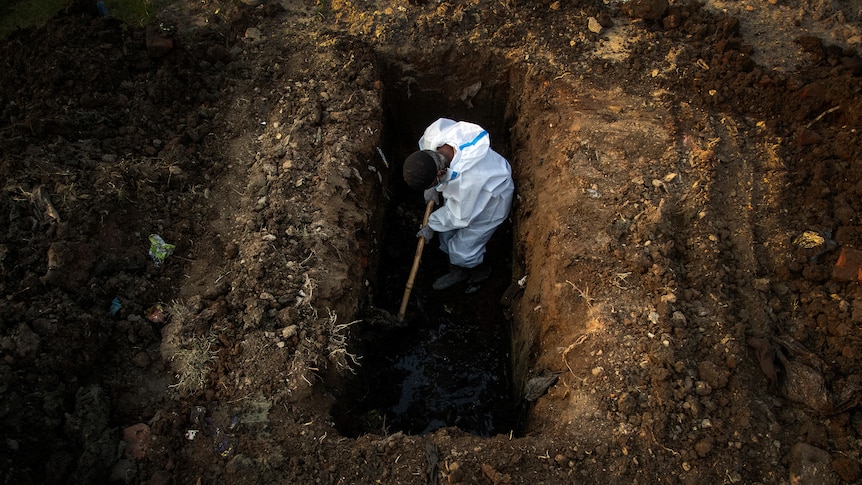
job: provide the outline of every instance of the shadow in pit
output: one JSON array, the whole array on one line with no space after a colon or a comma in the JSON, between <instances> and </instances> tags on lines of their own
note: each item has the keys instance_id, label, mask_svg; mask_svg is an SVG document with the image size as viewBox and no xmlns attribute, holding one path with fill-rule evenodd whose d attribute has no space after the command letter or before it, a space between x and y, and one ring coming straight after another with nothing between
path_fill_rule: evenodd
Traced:
<instances>
[{"instance_id":1,"label":"shadow in pit","mask_svg":"<svg viewBox=\"0 0 862 485\"><path fill-rule=\"evenodd\" d=\"M355 375L347 380L332 410L336 426L343 435L353 437L368 433L386 434L399 431L411 434L424 434L443 427L454 426L472 434L487 436L502 433L519 433L519 409L513 396L510 363L510 328L499 301L510 281L511 228L508 222L496 232L489 245L487 257L493 267L491 277L476 288L463 283L443 291L435 291L430 288L434 279L447 271L447 259L434 242L426 247L413 290L405 327L367 327L353 335L353 342L362 356L362 364ZM378 274L378 287L383 288L375 300L375 306L392 310L398 307L412 259L409 249L415 245L414 228L390 235L384 246L390 264L382 265Z\"/></svg>"}]
</instances>

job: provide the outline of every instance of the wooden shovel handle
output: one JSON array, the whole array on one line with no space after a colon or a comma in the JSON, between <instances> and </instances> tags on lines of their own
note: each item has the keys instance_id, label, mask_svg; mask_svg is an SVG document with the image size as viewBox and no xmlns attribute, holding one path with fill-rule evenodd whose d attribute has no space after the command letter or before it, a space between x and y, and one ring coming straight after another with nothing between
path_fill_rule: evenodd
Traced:
<instances>
[{"instance_id":1,"label":"wooden shovel handle","mask_svg":"<svg viewBox=\"0 0 862 485\"><path fill-rule=\"evenodd\" d=\"M408 301L419 266L423 249L425 244L425 237L419 237L417 248L412 267L406 286L397 318L398 322L402 322L404 318ZM432 200L427 203L422 226L427 225L430 216L435 204L433 200Z\"/></svg>"}]
</instances>

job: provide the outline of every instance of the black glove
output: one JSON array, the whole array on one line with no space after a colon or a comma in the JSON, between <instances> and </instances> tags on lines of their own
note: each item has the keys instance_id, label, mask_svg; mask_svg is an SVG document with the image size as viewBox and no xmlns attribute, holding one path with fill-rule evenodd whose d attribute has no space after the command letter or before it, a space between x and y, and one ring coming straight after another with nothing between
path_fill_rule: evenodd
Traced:
<instances>
[{"instance_id":1,"label":"black glove","mask_svg":"<svg viewBox=\"0 0 862 485\"><path fill-rule=\"evenodd\" d=\"M426 205L430 201L434 201L435 205L440 205L440 193L434 188L429 188L424 191L424 198Z\"/></svg>"},{"instance_id":2,"label":"black glove","mask_svg":"<svg viewBox=\"0 0 862 485\"><path fill-rule=\"evenodd\" d=\"M430 242L432 240L435 233L428 225L425 225L417 232L416 237L420 237L424 238L426 242Z\"/></svg>"}]
</instances>

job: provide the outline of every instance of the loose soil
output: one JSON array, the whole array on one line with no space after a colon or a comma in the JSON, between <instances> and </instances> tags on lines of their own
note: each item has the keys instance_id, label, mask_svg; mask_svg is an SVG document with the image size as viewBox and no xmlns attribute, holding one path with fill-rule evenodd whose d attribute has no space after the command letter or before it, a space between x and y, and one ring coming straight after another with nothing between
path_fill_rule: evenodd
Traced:
<instances>
[{"instance_id":1,"label":"loose soil","mask_svg":"<svg viewBox=\"0 0 862 485\"><path fill-rule=\"evenodd\" d=\"M2 483L327 483L515 483L858 483L861 476L862 272L862 122L862 12L852 0L632 1L268 1L256 6L224 0L173 3L142 27L70 7L44 26L16 31L0 43L0 172L4 181L0 209L5 228L0 243L0 435ZM403 326L394 321L423 209L421 196L405 192L399 166L429 123L440 116L473 121L489 129L491 143L512 162L517 190L511 217L492 242L493 278L472 294L463 285L434 295L429 283L446 270L438 248L428 244ZM482 375L504 383L496 406L492 426L471 425L461 400L421 427L421 412L408 423L393 414L392 400L408 391L390 366L409 344L436 356L451 350L434 386L414 390L413 402L436 403L442 392L482 394L458 379L499 356L502 369ZM153 235L174 247L157 257ZM433 340L454 328L454 341Z\"/></svg>"}]
</instances>

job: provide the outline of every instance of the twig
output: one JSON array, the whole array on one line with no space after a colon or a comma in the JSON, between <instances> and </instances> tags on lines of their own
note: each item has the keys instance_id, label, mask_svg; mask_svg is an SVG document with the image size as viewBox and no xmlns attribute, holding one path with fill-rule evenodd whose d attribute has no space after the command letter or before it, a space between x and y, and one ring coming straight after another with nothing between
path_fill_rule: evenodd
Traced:
<instances>
[{"instance_id":1,"label":"twig","mask_svg":"<svg viewBox=\"0 0 862 485\"><path fill-rule=\"evenodd\" d=\"M316 255L315 251L312 249L311 249L307 258L300 262L299 265L302 267L307 262L314 256Z\"/></svg>"},{"instance_id":2,"label":"twig","mask_svg":"<svg viewBox=\"0 0 862 485\"><path fill-rule=\"evenodd\" d=\"M680 453L677 452L672 449L667 447L661 443L658 442L652 430L650 430L650 433L653 439L654 443L655 443L660 446L667 451L671 452L672 454L676 456L680 456Z\"/></svg>"},{"instance_id":3,"label":"twig","mask_svg":"<svg viewBox=\"0 0 862 485\"><path fill-rule=\"evenodd\" d=\"M562 358L566 366L569 370L572 375L577 379L585 380L578 377L570 366L567 359L567 354L577 346L583 343L588 338L588 334L583 334L573 343L566 348L562 353Z\"/></svg>"},{"instance_id":4,"label":"twig","mask_svg":"<svg viewBox=\"0 0 862 485\"><path fill-rule=\"evenodd\" d=\"M377 150L380 155L382 160L384 164L387 169L389 168L389 164L381 148L380 147L376 147Z\"/></svg>"},{"instance_id":5,"label":"twig","mask_svg":"<svg viewBox=\"0 0 862 485\"><path fill-rule=\"evenodd\" d=\"M596 299L589 296L589 287L587 287L585 291L576 286L575 284L568 280L566 281L569 285L578 292L580 297L585 301L589 308L592 308L592 303Z\"/></svg>"},{"instance_id":6,"label":"twig","mask_svg":"<svg viewBox=\"0 0 862 485\"><path fill-rule=\"evenodd\" d=\"M835 106L825 111L818 116L813 120L806 125L806 128L811 128L812 125L819 121L825 116L841 108L839 107L841 106Z\"/></svg>"},{"instance_id":7,"label":"twig","mask_svg":"<svg viewBox=\"0 0 862 485\"><path fill-rule=\"evenodd\" d=\"M340 252L336 246L330 241L329 242L330 244L336 252L340 262L343 262L343 260Z\"/></svg>"}]
</instances>

